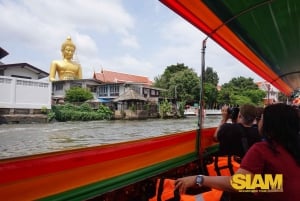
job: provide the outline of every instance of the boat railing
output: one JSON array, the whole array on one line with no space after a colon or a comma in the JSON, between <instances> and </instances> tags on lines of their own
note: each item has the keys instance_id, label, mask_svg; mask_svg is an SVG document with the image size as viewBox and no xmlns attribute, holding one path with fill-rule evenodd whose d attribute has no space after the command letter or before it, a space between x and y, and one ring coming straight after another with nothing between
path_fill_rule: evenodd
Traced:
<instances>
[{"instance_id":1,"label":"boat railing","mask_svg":"<svg viewBox=\"0 0 300 201\"><path fill-rule=\"evenodd\" d=\"M164 173L170 170L184 165L199 159L198 147L199 143L197 130L193 130L184 132L163 136L140 140L87 148L50 153L0 160L0 197L8 197L12 200L34 200L38 199L47 200L83 200L113 191L138 182ZM215 131L212 129L204 129L201 133L206 138ZM201 146L207 146L212 141L204 138L201 142Z\"/></svg>"}]
</instances>

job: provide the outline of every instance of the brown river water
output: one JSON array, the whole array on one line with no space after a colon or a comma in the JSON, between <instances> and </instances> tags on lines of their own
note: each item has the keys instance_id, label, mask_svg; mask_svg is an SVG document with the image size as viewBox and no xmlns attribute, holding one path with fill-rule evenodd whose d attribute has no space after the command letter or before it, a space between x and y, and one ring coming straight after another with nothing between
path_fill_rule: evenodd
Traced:
<instances>
[{"instance_id":1,"label":"brown river water","mask_svg":"<svg viewBox=\"0 0 300 201\"><path fill-rule=\"evenodd\" d=\"M195 116L182 119L173 119L163 120L159 119L139 120L134 121L130 120L126 121L121 120L111 121L68 122L58 122L46 124L4 124L0 125L0 159L50 152L86 147L108 144L147 138L175 133L185 131L197 129L198 120ZM220 115L205 116L203 127L205 128L217 126L219 124L221 117Z\"/></svg>"}]
</instances>

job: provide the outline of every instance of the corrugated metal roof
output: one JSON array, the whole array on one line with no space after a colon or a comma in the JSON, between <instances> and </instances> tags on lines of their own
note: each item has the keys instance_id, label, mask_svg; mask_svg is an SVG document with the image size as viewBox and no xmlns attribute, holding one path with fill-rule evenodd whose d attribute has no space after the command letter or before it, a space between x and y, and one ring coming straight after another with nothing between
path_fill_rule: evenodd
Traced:
<instances>
[{"instance_id":1,"label":"corrugated metal roof","mask_svg":"<svg viewBox=\"0 0 300 201\"><path fill-rule=\"evenodd\" d=\"M3 68L1 69L8 68L26 68L35 73L38 74L38 78L41 79L46 77L50 74L42 70L27 63L15 63L13 64L6 64L0 65L0 69Z\"/></svg>"},{"instance_id":2,"label":"corrugated metal roof","mask_svg":"<svg viewBox=\"0 0 300 201\"><path fill-rule=\"evenodd\" d=\"M117 98L112 101L116 102L120 102L130 100L134 100L147 101L147 99L142 96L132 89L131 89L127 91L122 94Z\"/></svg>"}]
</instances>

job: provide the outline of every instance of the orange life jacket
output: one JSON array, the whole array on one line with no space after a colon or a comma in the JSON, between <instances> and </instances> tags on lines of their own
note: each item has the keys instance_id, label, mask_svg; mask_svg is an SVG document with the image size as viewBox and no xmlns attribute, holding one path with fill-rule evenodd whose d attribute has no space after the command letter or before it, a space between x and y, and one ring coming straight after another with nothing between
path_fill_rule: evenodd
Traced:
<instances>
[{"instance_id":1,"label":"orange life jacket","mask_svg":"<svg viewBox=\"0 0 300 201\"><path fill-rule=\"evenodd\" d=\"M213 189L210 191L205 192L200 194L194 195L182 194L178 194L180 193L176 190L175 192L175 180L171 179L158 179L156 186L156 195L148 200L151 201L220 201L223 191Z\"/></svg>"},{"instance_id":2,"label":"orange life jacket","mask_svg":"<svg viewBox=\"0 0 300 201\"><path fill-rule=\"evenodd\" d=\"M206 166L208 173L208 175L213 176L228 176L233 175L240 166L241 165L237 162L236 161L234 156L214 156L213 158L213 162L207 165Z\"/></svg>"}]
</instances>

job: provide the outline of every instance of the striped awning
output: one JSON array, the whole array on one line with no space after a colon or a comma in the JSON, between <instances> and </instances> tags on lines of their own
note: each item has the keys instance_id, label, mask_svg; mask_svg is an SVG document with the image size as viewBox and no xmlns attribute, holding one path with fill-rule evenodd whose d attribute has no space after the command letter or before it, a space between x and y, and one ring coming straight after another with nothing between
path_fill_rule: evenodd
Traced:
<instances>
[{"instance_id":1,"label":"striped awning","mask_svg":"<svg viewBox=\"0 0 300 201\"><path fill-rule=\"evenodd\" d=\"M300 88L300 59L299 55L300 49L300 1L296 0L250 0L246 1L226 0L159 0L164 4L203 32L249 68L288 96L295 90Z\"/></svg>"}]
</instances>

